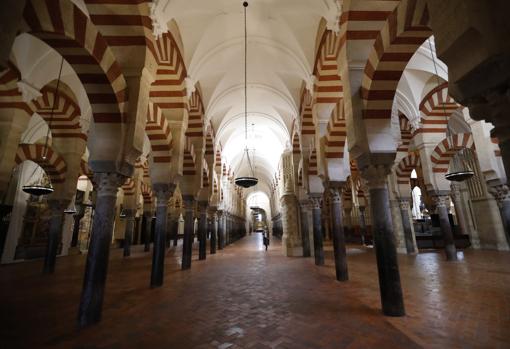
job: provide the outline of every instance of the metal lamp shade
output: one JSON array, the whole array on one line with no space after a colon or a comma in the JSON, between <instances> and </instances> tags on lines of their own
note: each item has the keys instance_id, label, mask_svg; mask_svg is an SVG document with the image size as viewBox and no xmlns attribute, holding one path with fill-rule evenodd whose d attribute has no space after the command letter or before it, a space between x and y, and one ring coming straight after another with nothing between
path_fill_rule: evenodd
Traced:
<instances>
[{"instance_id":1,"label":"metal lamp shade","mask_svg":"<svg viewBox=\"0 0 510 349\"><path fill-rule=\"evenodd\" d=\"M450 181L461 182L469 179L474 176L474 172L469 166L465 157L464 149L461 149L453 158L448 172L445 176L446 179Z\"/></svg>"},{"instance_id":2,"label":"metal lamp shade","mask_svg":"<svg viewBox=\"0 0 510 349\"><path fill-rule=\"evenodd\" d=\"M248 176L244 177L238 177L234 179L235 184L241 187L245 188L249 188L254 186L258 183L258 179L254 177L251 177Z\"/></svg>"},{"instance_id":3,"label":"metal lamp shade","mask_svg":"<svg viewBox=\"0 0 510 349\"><path fill-rule=\"evenodd\" d=\"M23 185L22 190L26 193L31 194L29 195L39 196L51 194L54 190L51 186L51 185L38 184L35 184L31 185Z\"/></svg>"}]
</instances>

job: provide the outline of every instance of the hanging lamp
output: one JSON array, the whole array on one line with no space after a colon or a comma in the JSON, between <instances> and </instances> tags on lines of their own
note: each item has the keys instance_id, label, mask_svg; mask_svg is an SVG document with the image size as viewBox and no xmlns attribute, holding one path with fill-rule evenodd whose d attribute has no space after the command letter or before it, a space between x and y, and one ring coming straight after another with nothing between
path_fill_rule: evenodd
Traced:
<instances>
[{"instance_id":1,"label":"hanging lamp","mask_svg":"<svg viewBox=\"0 0 510 349\"><path fill-rule=\"evenodd\" d=\"M448 171L445 175L445 178L450 181L461 182L467 180L473 176L474 172L471 168L468 163L467 156L467 148L462 147L453 157L450 163ZM446 137L449 143L453 145L453 135L450 126L445 106L445 102L442 102L441 104L446 121ZM437 82L437 86L439 89L440 84L438 72L435 59L435 49L433 50L430 37L428 41L434 67Z\"/></svg>"},{"instance_id":2,"label":"hanging lamp","mask_svg":"<svg viewBox=\"0 0 510 349\"><path fill-rule=\"evenodd\" d=\"M249 188L254 186L258 183L258 179L255 177L253 168L249 153L248 147L248 143L247 110L247 38L246 11L248 6L248 2L243 2L244 12L244 108L245 130L245 148L239 166L241 166L245 157L248 163L250 171L248 175L243 176L239 176L234 179L234 183L239 186L243 188Z\"/></svg>"},{"instance_id":3,"label":"hanging lamp","mask_svg":"<svg viewBox=\"0 0 510 349\"><path fill-rule=\"evenodd\" d=\"M43 169L42 176L37 180L33 183L25 185L22 188L23 191L27 193L35 196L39 196L51 194L54 190L51 184L49 177L45 174ZM59 97L59 89L64 59L62 55L62 57L58 77L56 86L56 90L50 114L50 118L46 137L44 146L42 154L42 161L46 161L47 157L49 137L54 115L55 106ZM38 167L36 166L31 176L32 179Z\"/></svg>"},{"instance_id":4,"label":"hanging lamp","mask_svg":"<svg viewBox=\"0 0 510 349\"><path fill-rule=\"evenodd\" d=\"M67 214L72 215L77 213L77 211L75 203L75 197L73 197L73 199L69 205L65 210L64 208L64 213Z\"/></svg>"}]
</instances>

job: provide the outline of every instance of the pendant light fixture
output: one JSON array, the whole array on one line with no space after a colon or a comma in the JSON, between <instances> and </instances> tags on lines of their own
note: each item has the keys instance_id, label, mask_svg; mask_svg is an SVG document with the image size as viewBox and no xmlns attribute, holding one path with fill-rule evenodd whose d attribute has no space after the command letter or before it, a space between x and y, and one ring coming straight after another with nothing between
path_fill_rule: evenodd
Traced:
<instances>
[{"instance_id":1,"label":"pendant light fixture","mask_svg":"<svg viewBox=\"0 0 510 349\"><path fill-rule=\"evenodd\" d=\"M33 183L25 185L22 188L23 191L27 193L35 196L39 196L51 194L54 190L51 184L49 177L43 172L39 180L37 180ZM47 157L48 147L49 138L54 115L54 112L59 95L59 89L64 59L62 55L56 87L56 92L55 92L52 106L50 114L50 119L48 124L48 128L42 155L42 161L46 161ZM38 166L36 166L31 176L33 178Z\"/></svg>"},{"instance_id":2,"label":"pendant light fixture","mask_svg":"<svg viewBox=\"0 0 510 349\"><path fill-rule=\"evenodd\" d=\"M453 157L450 163L449 170L445 175L445 178L450 181L461 182L469 179L474 175L474 171L470 167L468 163L468 159L467 148L462 147ZM446 137L448 140L449 144L453 144L453 135L450 126L444 100L441 104L446 121ZM435 57L435 49L433 49L430 37L428 41L434 67L437 82L437 86L439 89L440 83Z\"/></svg>"},{"instance_id":3,"label":"pendant light fixture","mask_svg":"<svg viewBox=\"0 0 510 349\"><path fill-rule=\"evenodd\" d=\"M255 177L252 163L250 157L248 147L248 124L247 117L248 119L247 106L247 30L246 11L248 6L248 2L243 2L244 12L244 104L245 138L245 148L239 166L242 170L242 164L245 157L249 167L250 172L248 175L236 177L234 181L236 185L237 185L243 188L248 188L254 186L258 183L258 179Z\"/></svg>"}]
</instances>

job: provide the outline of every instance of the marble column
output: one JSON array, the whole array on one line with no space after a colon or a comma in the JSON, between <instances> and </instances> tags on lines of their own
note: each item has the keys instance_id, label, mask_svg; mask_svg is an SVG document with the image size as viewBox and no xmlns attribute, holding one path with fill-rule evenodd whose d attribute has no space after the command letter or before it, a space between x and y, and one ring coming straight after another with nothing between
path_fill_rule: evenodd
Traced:
<instances>
[{"instance_id":1,"label":"marble column","mask_svg":"<svg viewBox=\"0 0 510 349\"><path fill-rule=\"evenodd\" d=\"M451 196L455 209L455 211L460 228L462 234L468 234L467 223L463 208L462 195L460 189L460 185L452 182L451 186Z\"/></svg>"},{"instance_id":2,"label":"marble column","mask_svg":"<svg viewBox=\"0 0 510 349\"><path fill-rule=\"evenodd\" d=\"M115 208L117 192L120 185L124 183L125 177L115 173L96 173L94 176L97 194L96 199L96 204L89 247L86 264L82 291L79 309L78 322L80 327L84 327L99 322L101 317L103 298L108 266L109 252L112 239L114 221L115 217Z\"/></svg>"},{"instance_id":3,"label":"marble column","mask_svg":"<svg viewBox=\"0 0 510 349\"><path fill-rule=\"evenodd\" d=\"M133 209L124 209L125 217L125 231L123 251L123 256L126 257L130 256L131 250L131 246L133 237L135 222L135 210Z\"/></svg>"},{"instance_id":4,"label":"marble column","mask_svg":"<svg viewBox=\"0 0 510 349\"><path fill-rule=\"evenodd\" d=\"M198 201L199 215L198 235L199 245L199 260L206 260L207 240L207 215L208 201Z\"/></svg>"},{"instance_id":5,"label":"marble column","mask_svg":"<svg viewBox=\"0 0 510 349\"><path fill-rule=\"evenodd\" d=\"M183 202L185 214L184 219L184 232L182 254L182 260L181 269L183 270L191 268L192 256L193 235L194 231L194 212L195 200L193 196L189 195L183 195Z\"/></svg>"},{"instance_id":6,"label":"marble column","mask_svg":"<svg viewBox=\"0 0 510 349\"><path fill-rule=\"evenodd\" d=\"M506 233L506 237L508 242L510 243L510 191L508 185L499 185L491 187L490 191L495 198L497 202L499 207L503 225Z\"/></svg>"},{"instance_id":7,"label":"marble column","mask_svg":"<svg viewBox=\"0 0 510 349\"><path fill-rule=\"evenodd\" d=\"M230 243L230 214L227 212L225 212L225 246L228 246Z\"/></svg>"},{"instance_id":8,"label":"marble column","mask_svg":"<svg viewBox=\"0 0 510 349\"><path fill-rule=\"evenodd\" d=\"M211 235L210 240L210 254L215 254L216 252L217 240L217 215L215 211L214 210L211 214L210 227L209 231Z\"/></svg>"},{"instance_id":9,"label":"marble column","mask_svg":"<svg viewBox=\"0 0 510 349\"><path fill-rule=\"evenodd\" d=\"M323 237L322 229L321 212L322 199L322 195L318 194L319 195L310 195L310 199L312 204L313 228L314 246L315 265L319 265L324 265Z\"/></svg>"},{"instance_id":10,"label":"marble column","mask_svg":"<svg viewBox=\"0 0 510 349\"><path fill-rule=\"evenodd\" d=\"M376 255L381 299L383 313L388 316L404 316L405 312L397 256L395 237L393 227L387 183L387 177L392 166L376 165L369 165L362 170L362 177L367 180L369 191L373 238Z\"/></svg>"},{"instance_id":11,"label":"marble column","mask_svg":"<svg viewBox=\"0 0 510 349\"><path fill-rule=\"evenodd\" d=\"M72 248L77 247L78 243L79 234L80 226L81 219L84 217L84 209L80 207L78 214L73 215L74 220L73 227L73 231L72 235L71 246Z\"/></svg>"},{"instance_id":12,"label":"marble column","mask_svg":"<svg viewBox=\"0 0 510 349\"><path fill-rule=\"evenodd\" d=\"M412 254L417 252L415 248L415 241L411 225L411 219L409 215L410 205L409 198L401 198L398 200L399 204L400 210L403 230L405 243L407 254Z\"/></svg>"},{"instance_id":13,"label":"marble column","mask_svg":"<svg viewBox=\"0 0 510 349\"><path fill-rule=\"evenodd\" d=\"M432 199L435 205L435 210L439 217L440 227L443 237L446 256L447 261L457 261L457 254L454 237L451 225L449 219L448 215L449 205L450 207L449 197L447 193L441 193L436 192L431 194Z\"/></svg>"},{"instance_id":14,"label":"marble column","mask_svg":"<svg viewBox=\"0 0 510 349\"><path fill-rule=\"evenodd\" d=\"M152 230L152 226L153 212L149 211L145 211L144 214L145 219L144 236L144 251L146 252L150 251L151 235Z\"/></svg>"},{"instance_id":15,"label":"marble column","mask_svg":"<svg viewBox=\"0 0 510 349\"><path fill-rule=\"evenodd\" d=\"M218 212L217 210L218 220L218 250L222 250L224 248L225 234L225 228L224 224L225 216L223 211L219 210Z\"/></svg>"},{"instance_id":16,"label":"marble column","mask_svg":"<svg viewBox=\"0 0 510 349\"><path fill-rule=\"evenodd\" d=\"M150 284L152 288L163 286L164 276L164 264L166 249L166 241L167 219L168 201L173 194L175 188L175 184L159 183L153 183L153 191L156 197L156 221L154 235L153 256L152 261L151 280Z\"/></svg>"},{"instance_id":17,"label":"marble column","mask_svg":"<svg viewBox=\"0 0 510 349\"><path fill-rule=\"evenodd\" d=\"M302 241L303 251L303 257L310 257L311 253L309 233L308 210L309 205L309 201L300 201L299 206L300 204L300 224Z\"/></svg>"},{"instance_id":18,"label":"marble column","mask_svg":"<svg viewBox=\"0 0 510 349\"><path fill-rule=\"evenodd\" d=\"M174 237L173 246L177 246L178 245L179 233L180 215L175 219L174 224L174 232L175 230Z\"/></svg>"},{"instance_id":19,"label":"marble column","mask_svg":"<svg viewBox=\"0 0 510 349\"><path fill-rule=\"evenodd\" d=\"M343 210L342 208L341 189L344 183L333 183L329 182L330 198L330 211L332 234L334 253L336 277L338 281L348 281L347 255L346 251L344 230L343 226L342 217Z\"/></svg>"},{"instance_id":20,"label":"marble column","mask_svg":"<svg viewBox=\"0 0 510 349\"><path fill-rule=\"evenodd\" d=\"M359 223L361 239L362 244L365 245L366 241L365 242L365 238L367 231L366 227L365 208L366 210L365 206L359 206Z\"/></svg>"},{"instance_id":21,"label":"marble column","mask_svg":"<svg viewBox=\"0 0 510 349\"><path fill-rule=\"evenodd\" d=\"M61 243L62 237L63 220L64 210L68 205L70 201L68 200L59 200L49 199L48 204L51 214L48 235L48 239L43 269L43 273L50 274L54 272L57 254L58 246Z\"/></svg>"},{"instance_id":22,"label":"marble column","mask_svg":"<svg viewBox=\"0 0 510 349\"><path fill-rule=\"evenodd\" d=\"M351 217L352 207L345 207L344 210L344 234L347 236L351 236L353 228L352 225L352 219Z\"/></svg>"}]
</instances>

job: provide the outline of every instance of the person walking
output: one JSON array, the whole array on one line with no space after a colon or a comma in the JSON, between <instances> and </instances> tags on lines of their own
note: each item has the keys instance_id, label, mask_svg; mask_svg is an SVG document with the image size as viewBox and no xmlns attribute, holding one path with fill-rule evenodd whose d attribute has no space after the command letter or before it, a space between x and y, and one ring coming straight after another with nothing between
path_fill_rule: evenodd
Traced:
<instances>
[{"instance_id":1,"label":"person walking","mask_svg":"<svg viewBox=\"0 0 510 349\"><path fill-rule=\"evenodd\" d=\"M265 245L265 249L266 251L268 250L269 242L269 232L265 230L264 232L263 230L263 244Z\"/></svg>"}]
</instances>

